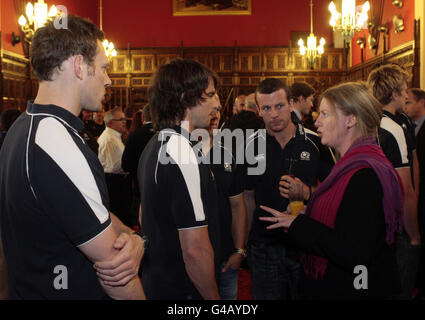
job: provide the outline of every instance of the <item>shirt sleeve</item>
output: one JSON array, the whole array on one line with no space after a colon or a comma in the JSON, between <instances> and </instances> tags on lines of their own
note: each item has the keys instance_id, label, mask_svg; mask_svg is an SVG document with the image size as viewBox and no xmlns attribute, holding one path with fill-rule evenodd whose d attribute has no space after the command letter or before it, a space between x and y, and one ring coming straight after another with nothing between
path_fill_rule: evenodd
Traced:
<instances>
[{"instance_id":1,"label":"shirt sleeve","mask_svg":"<svg viewBox=\"0 0 425 320\"><path fill-rule=\"evenodd\" d=\"M178 230L207 226L207 221L201 191L201 179L198 162L194 152L191 146L185 138L176 135L171 137L167 145L167 153L170 158L171 163L164 165L166 172L168 195L163 195L170 199L171 205L171 214L173 215L176 227Z\"/></svg>"},{"instance_id":2,"label":"shirt sleeve","mask_svg":"<svg viewBox=\"0 0 425 320\"><path fill-rule=\"evenodd\" d=\"M67 129L54 118L45 118L40 122L35 135L35 144L32 149L29 158L29 173L31 185L38 202L46 214L45 219L51 219L56 225L58 230L62 230L65 234L77 247L91 240L105 230L111 223L109 212L105 204L108 196L104 194L106 189L102 169L98 163L90 165L82 152Z\"/></svg>"},{"instance_id":3,"label":"shirt sleeve","mask_svg":"<svg viewBox=\"0 0 425 320\"><path fill-rule=\"evenodd\" d=\"M388 160L393 164L394 168L398 168L409 167L408 155L408 151L407 147L406 140L403 129L397 124L393 121L385 117L381 121L381 127L378 132L379 144Z\"/></svg>"}]
</instances>

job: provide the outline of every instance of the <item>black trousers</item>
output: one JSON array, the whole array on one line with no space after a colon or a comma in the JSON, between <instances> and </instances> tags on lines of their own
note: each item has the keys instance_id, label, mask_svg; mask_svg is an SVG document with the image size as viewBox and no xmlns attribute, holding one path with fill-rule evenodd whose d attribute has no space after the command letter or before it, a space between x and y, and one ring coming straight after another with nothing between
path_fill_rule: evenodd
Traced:
<instances>
[{"instance_id":1,"label":"black trousers","mask_svg":"<svg viewBox=\"0 0 425 320\"><path fill-rule=\"evenodd\" d=\"M137 219L134 223L134 219L131 215L132 192L131 183L131 179L129 175L115 174L105 173L106 181L108 189L110 204L110 211L114 214L125 224L130 227L132 227L137 224Z\"/></svg>"}]
</instances>

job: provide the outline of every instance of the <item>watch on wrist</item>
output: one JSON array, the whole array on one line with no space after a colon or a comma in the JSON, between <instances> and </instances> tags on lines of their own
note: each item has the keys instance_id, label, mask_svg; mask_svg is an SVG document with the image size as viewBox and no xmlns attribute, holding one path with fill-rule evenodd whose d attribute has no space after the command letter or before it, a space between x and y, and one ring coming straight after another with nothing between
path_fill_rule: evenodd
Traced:
<instances>
[{"instance_id":1,"label":"watch on wrist","mask_svg":"<svg viewBox=\"0 0 425 320\"><path fill-rule=\"evenodd\" d=\"M244 258L248 257L247 256L246 249L238 248L237 247L235 253L241 254L240 255Z\"/></svg>"}]
</instances>

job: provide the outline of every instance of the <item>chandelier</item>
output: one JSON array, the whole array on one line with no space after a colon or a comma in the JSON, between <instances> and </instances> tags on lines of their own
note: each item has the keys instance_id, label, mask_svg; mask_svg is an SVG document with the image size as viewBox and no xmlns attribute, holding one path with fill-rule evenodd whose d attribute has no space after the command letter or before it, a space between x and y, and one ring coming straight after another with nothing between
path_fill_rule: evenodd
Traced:
<instances>
[{"instance_id":1,"label":"chandelier","mask_svg":"<svg viewBox=\"0 0 425 320\"><path fill-rule=\"evenodd\" d=\"M362 29L367 24L368 18L368 12L370 9L370 5L368 0L362 6L360 12L356 12L356 0L342 0L342 13L339 13L336 9L334 2L332 1L329 6L329 10L331 13L330 25L333 27L334 31L338 31L342 33L344 40L348 43L350 43L352 38L356 32Z\"/></svg>"},{"instance_id":2,"label":"chandelier","mask_svg":"<svg viewBox=\"0 0 425 320\"><path fill-rule=\"evenodd\" d=\"M300 52L302 56L306 55L306 57L311 69L313 69L315 60L321 56L324 52L325 39L322 37L317 47L317 39L313 32L313 2L314 1L310 0L310 13L311 27L311 31L307 39L307 46L304 45L303 39L299 39L298 43Z\"/></svg>"},{"instance_id":3,"label":"chandelier","mask_svg":"<svg viewBox=\"0 0 425 320\"><path fill-rule=\"evenodd\" d=\"M109 41L105 39L103 42L103 46L105 50L105 53L108 58L112 58L117 56L117 51L115 50L113 42L109 42ZM99 4L100 16L100 30L104 31L103 30L103 11L102 0L100 0Z\"/></svg>"},{"instance_id":4,"label":"chandelier","mask_svg":"<svg viewBox=\"0 0 425 320\"><path fill-rule=\"evenodd\" d=\"M48 12L48 5L42 0L38 0L34 5L29 1L26 6L25 15L21 15L18 22L25 36L25 40L30 44L36 30L41 27L45 24L48 18L54 17L60 13L55 6L51 6L50 10Z\"/></svg>"}]
</instances>

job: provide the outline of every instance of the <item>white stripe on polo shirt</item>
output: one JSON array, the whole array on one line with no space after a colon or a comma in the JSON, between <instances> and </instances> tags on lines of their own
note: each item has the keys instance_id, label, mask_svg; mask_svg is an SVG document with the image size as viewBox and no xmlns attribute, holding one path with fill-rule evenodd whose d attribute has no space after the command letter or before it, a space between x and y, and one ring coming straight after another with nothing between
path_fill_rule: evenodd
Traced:
<instances>
[{"instance_id":1,"label":"white stripe on polo shirt","mask_svg":"<svg viewBox=\"0 0 425 320\"><path fill-rule=\"evenodd\" d=\"M59 121L52 117L48 117L41 120L38 126L35 139L35 143L51 157L67 176L82 194L101 224L107 221L109 217L109 212L103 204L99 190L92 172L88 163L85 157L73 140L68 131Z\"/></svg>"},{"instance_id":2,"label":"white stripe on polo shirt","mask_svg":"<svg viewBox=\"0 0 425 320\"><path fill-rule=\"evenodd\" d=\"M396 139L397 145L399 149L402 161L402 164L407 164L409 163L408 158L408 153L406 140L403 128L390 118L389 117L384 115L381 120L381 122L380 127L390 132L394 137Z\"/></svg>"},{"instance_id":3,"label":"white stripe on polo shirt","mask_svg":"<svg viewBox=\"0 0 425 320\"><path fill-rule=\"evenodd\" d=\"M176 163L179 167L185 181L192 203L196 221L205 221L205 215L203 205L201 198L201 185L198 161L192 147L187 139L181 135L177 134L173 134L170 138L167 144L167 153Z\"/></svg>"}]
</instances>

